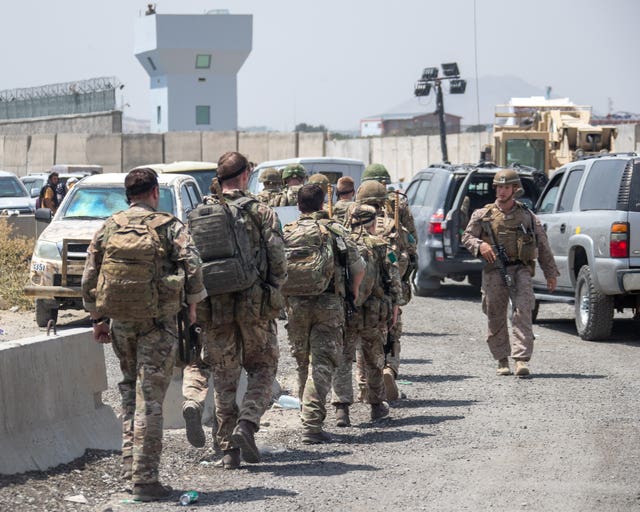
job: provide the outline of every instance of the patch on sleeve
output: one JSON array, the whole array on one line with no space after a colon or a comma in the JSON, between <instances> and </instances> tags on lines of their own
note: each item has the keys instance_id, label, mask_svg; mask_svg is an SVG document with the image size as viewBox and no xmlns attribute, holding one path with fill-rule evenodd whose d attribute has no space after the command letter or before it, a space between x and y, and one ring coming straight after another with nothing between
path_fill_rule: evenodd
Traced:
<instances>
[{"instance_id":1,"label":"patch on sleeve","mask_svg":"<svg viewBox=\"0 0 640 512\"><path fill-rule=\"evenodd\" d=\"M395 253L396 252L390 251L387 256L391 263L396 263L397 261L397 259Z\"/></svg>"}]
</instances>

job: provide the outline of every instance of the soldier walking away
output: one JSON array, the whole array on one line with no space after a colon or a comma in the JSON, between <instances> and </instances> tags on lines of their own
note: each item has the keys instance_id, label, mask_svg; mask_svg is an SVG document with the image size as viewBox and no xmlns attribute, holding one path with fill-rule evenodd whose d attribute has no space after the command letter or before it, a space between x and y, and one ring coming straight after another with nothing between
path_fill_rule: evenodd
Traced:
<instances>
[{"instance_id":1,"label":"soldier walking away","mask_svg":"<svg viewBox=\"0 0 640 512\"><path fill-rule=\"evenodd\" d=\"M300 164L291 164L284 168L282 172L282 179L284 186L280 194L274 198L270 205L271 206L279 207L288 206L297 206L297 195L300 188L305 182L307 178L307 174L305 168Z\"/></svg>"},{"instance_id":2,"label":"soldier walking away","mask_svg":"<svg viewBox=\"0 0 640 512\"><path fill-rule=\"evenodd\" d=\"M545 232L536 216L522 203L515 200L522 186L518 173L512 169L502 169L494 175L493 185L496 190L496 202L474 211L461 240L465 247L476 257L481 256L487 261L482 273L482 308L488 319L488 331L487 342L492 355L498 362L497 375L511 375L508 356L515 360L515 375L519 377L529 376L528 362L532 356L534 337L532 329L532 312L535 302L531 280L535 267L536 254L551 294L556 288L558 272ZM508 332L507 313L510 299L513 311L511 339Z\"/></svg>"},{"instance_id":3,"label":"soldier walking away","mask_svg":"<svg viewBox=\"0 0 640 512\"><path fill-rule=\"evenodd\" d=\"M274 211L246 191L249 178L249 161L238 152L229 152L222 155L218 162L217 178L212 182L211 195L204 198L204 203L189 214L189 226L203 260L203 278L209 295L202 352L202 360L213 372L214 395L217 423L216 440L224 454L221 462L224 469L238 469L242 457L248 463L260 462L260 453L254 437L259 428L261 419L272 398L272 387L276 374L279 356L275 319L285 304L279 289L288 277L280 223ZM243 367L248 377L247 389L240 405L236 405L236 395ZM200 414L193 414L195 424L200 426ZM201 413L202 401L194 405Z\"/></svg>"},{"instance_id":4,"label":"soldier walking away","mask_svg":"<svg viewBox=\"0 0 640 512\"><path fill-rule=\"evenodd\" d=\"M201 271L201 259L186 227L172 215L157 211L160 195L156 173L147 167L130 171L125 179L126 196L130 206L128 210L117 213L107 219L90 244L82 281L82 295L85 309L90 312L95 341L102 343L111 343L120 363L123 379L119 384L122 401L123 436L122 455L122 478L132 481L134 498L144 501L167 498L172 491L158 482L158 469L162 447L163 419L162 406L174 366L177 343L177 326L176 315L185 300L188 304L190 322L196 319L196 304L206 297Z\"/></svg>"},{"instance_id":5,"label":"soldier walking away","mask_svg":"<svg viewBox=\"0 0 640 512\"><path fill-rule=\"evenodd\" d=\"M351 214L351 236L366 264L365 275L361 283L356 304L358 308L346 321L346 330L342 355L332 380L333 395L332 402L336 409L336 427L350 426L349 407L353 402L352 368L357 346L360 348L366 385L363 399L371 405L371 419L374 421L389 415L389 407L385 401L385 391L383 379L383 370L385 362L384 347L387 341L388 330L397 321L398 303L402 295L402 290L395 255L384 239L375 236L376 226L376 208L366 205L358 205Z\"/></svg>"},{"instance_id":6,"label":"soldier walking away","mask_svg":"<svg viewBox=\"0 0 640 512\"><path fill-rule=\"evenodd\" d=\"M333 207L333 218L339 222L343 224L346 211L350 203L352 203L355 195L355 184L353 179L348 176L344 176L338 179L336 187L336 194L337 200Z\"/></svg>"},{"instance_id":7,"label":"soldier walking away","mask_svg":"<svg viewBox=\"0 0 640 512\"><path fill-rule=\"evenodd\" d=\"M50 209L52 214L56 212L59 205L59 201L57 192L57 188L59 183L59 173L54 171L50 173L46 184L41 189L38 200L39 204L38 207L46 208Z\"/></svg>"},{"instance_id":8,"label":"soldier walking away","mask_svg":"<svg viewBox=\"0 0 640 512\"><path fill-rule=\"evenodd\" d=\"M281 192L282 186L282 180L280 171L271 167L264 170L261 174L259 180L263 185L263 190L258 193L255 197L262 203L268 204L274 200L277 195Z\"/></svg>"},{"instance_id":9,"label":"soldier walking away","mask_svg":"<svg viewBox=\"0 0 640 512\"><path fill-rule=\"evenodd\" d=\"M330 183L329 179L323 174L317 173L308 178L307 183L311 184L315 184L319 186L323 190L324 196L323 201L324 203L327 199L328 188Z\"/></svg>"},{"instance_id":10,"label":"soldier walking away","mask_svg":"<svg viewBox=\"0 0 640 512\"><path fill-rule=\"evenodd\" d=\"M365 264L345 228L329 218L326 212L322 210L324 193L318 185L308 184L301 188L298 195L298 207L301 213L299 219L285 226L284 233L288 262L288 280L282 291L286 297L288 322L286 326L292 354L297 363L298 381L298 395L301 401L301 418L303 429L302 443L317 444L330 441L330 435L322 430L326 414L325 400L331 389L331 379L340 357L344 332L345 300L356 301L360 284L364 274Z\"/></svg>"}]
</instances>

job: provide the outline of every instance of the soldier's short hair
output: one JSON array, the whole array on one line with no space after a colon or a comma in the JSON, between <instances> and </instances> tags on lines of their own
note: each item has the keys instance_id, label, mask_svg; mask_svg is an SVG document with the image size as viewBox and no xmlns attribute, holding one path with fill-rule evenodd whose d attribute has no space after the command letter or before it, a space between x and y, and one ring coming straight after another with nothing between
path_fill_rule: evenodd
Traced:
<instances>
[{"instance_id":1,"label":"soldier's short hair","mask_svg":"<svg viewBox=\"0 0 640 512\"><path fill-rule=\"evenodd\" d=\"M125 178L125 184L126 196L128 200L148 193L154 188L158 186L158 181L157 174L153 169L146 167L139 168L136 168L130 171Z\"/></svg>"},{"instance_id":2,"label":"soldier's short hair","mask_svg":"<svg viewBox=\"0 0 640 512\"><path fill-rule=\"evenodd\" d=\"M244 172L249 168L249 161L245 156L238 152L226 152L218 159L217 176L220 182L235 178Z\"/></svg>"},{"instance_id":3,"label":"soldier's short hair","mask_svg":"<svg viewBox=\"0 0 640 512\"><path fill-rule=\"evenodd\" d=\"M310 213L318 211L322 209L325 194L320 186L316 184L306 184L301 187L298 192L297 202L299 210L303 213Z\"/></svg>"},{"instance_id":4,"label":"soldier's short hair","mask_svg":"<svg viewBox=\"0 0 640 512\"><path fill-rule=\"evenodd\" d=\"M337 182L337 186L336 188L338 196L346 194L353 193L355 189L355 183L353 179L349 176L344 176L339 178Z\"/></svg>"}]
</instances>

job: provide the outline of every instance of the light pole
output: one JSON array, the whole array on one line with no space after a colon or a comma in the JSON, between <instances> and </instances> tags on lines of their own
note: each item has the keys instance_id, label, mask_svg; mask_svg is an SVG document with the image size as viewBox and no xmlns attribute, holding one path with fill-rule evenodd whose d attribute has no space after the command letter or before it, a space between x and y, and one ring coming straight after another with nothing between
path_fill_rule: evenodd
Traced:
<instances>
[{"instance_id":1,"label":"light pole","mask_svg":"<svg viewBox=\"0 0 640 512\"><path fill-rule=\"evenodd\" d=\"M446 126L444 116L444 109L442 88L441 84L442 80L450 80L450 94L463 94L466 89L466 80L460 79L457 63L442 63L443 77L439 78L438 73L439 71L437 67L424 68L421 78L416 84L414 90L414 96L419 97L429 95L430 89L434 86L436 94L436 111L438 115L442 158L444 163L449 163L446 139Z\"/></svg>"}]
</instances>

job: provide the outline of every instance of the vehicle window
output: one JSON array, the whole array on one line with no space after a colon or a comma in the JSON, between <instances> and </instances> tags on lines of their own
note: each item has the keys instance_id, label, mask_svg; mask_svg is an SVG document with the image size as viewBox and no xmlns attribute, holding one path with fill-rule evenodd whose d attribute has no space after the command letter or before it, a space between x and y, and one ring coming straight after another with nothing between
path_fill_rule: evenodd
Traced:
<instances>
[{"instance_id":1,"label":"vehicle window","mask_svg":"<svg viewBox=\"0 0 640 512\"><path fill-rule=\"evenodd\" d=\"M420 178L413 181L408 188L406 193L409 205L419 205L416 200L416 196L423 182L431 180L434 174L430 173L421 175Z\"/></svg>"},{"instance_id":2,"label":"vehicle window","mask_svg":"<svg viewBox=\"0 0 640 512\"><path fill-rule=\"evenodd\" d=\"M578 168L572 170L569 174L563 191L560 200L557 211L560 212L565 211L569 211L572 209L578 186L584 172L584 168Z\"/></svg>"},{"instance_id":3,"label":"vehicle window","mask_svg":"<svg viewBox=\"0 0 640 512\"><path fill-rule=\"evenodd\" d=\"M169 187L160 187L160 194L158 210L168 213L175 214L176 208L174 207L175 203L173 189Z\"/></svg>"},{"instance_id":4,"label":"vehicle window","mask_svg":"<svg viewBox=\"0 0 640 512\"><path fill-rule=\"evenodd\" d=\"M28 195L18 179L11 177L0 177L0 197L24 197Z\"/></svg>"},{"instance_id":5,"label":"vehicle window","mask_svg":"<svg viewBox=\"0 0 640 512\"><path fill-rule=\"evenodd\" d=\"M199 170L197 171L193 171L179 172L182 174L189 175L195 179L202 194L209 194L212 180L217 176L217 170Z\"/></svg>"},{"instance_id":6,"label":"vehicle window","mask_svg":"<svg viewBox=\"0 0 640 512\"><path fill-rule=\"evenodd\" d=\"M493 177L480 176L476 174L472 179L472 181L468 186L466 195L468 198L468 212L471 213L477 209L481 208L490 203L494 202L496 197L495 190L492 185Z\"/></svg>"},{"instance_id":7,"label":"vehicle window","mask_svg":"<svg viewBox=\"0 0 640 512\"><path fill-rule=\"evenodd\" d=\"M633 172L631 179L631 183L629 205L629 211L638 212L640 211L640 161L636 161L634 165Z\"/></svg>"},{"instance_id":8,"label":"vehicle window","mask_svg":"<svg viewBox=\"0 0 640 512\"><path fill-rule=\"evenodd\" d=\"M508 166L518 163L539 169L544 169L545 159L545 141L536 139L510 139L506 141L506 162Z\"/></svg>"},{"instance_id":9,"label":"vehicle window","mask_svg":"<svg viewBox=\"0 0 640 512\"><path fill-rule=\"evenodd\" d=\"M559 172L554 175L539 204L538 213L550 213L553 211L558 193L562 177L565 175Z\"/></svg>"},{"instance_id":10,"label":"vehicle window","mask_svg":"<svg viewBox=\"0 0 640 512\"><path fill-rule=\"evenodd\" d=\"M532 209L535 205L538 198L539 190L533 180L521 179L523 187L523 195L518 200L525 204L528 208Z\"/></svg>"},{"instance_id":11,"label":"vehicle window","mask_svg":"<svg viewBox=\"0 0 640 512\"><path fill-rule=\"evenodd\" d=\"M416 182L414 187L415 191L411 197L410 205L422 206L425 205L427 194L432 181L432 175L428 175L424 177L428 179L422 179Z\"/></svg>"},{"instance_id":12,"label":"vehicle window","mask_svg":"<svg viewBox=\"0 0 640 512\"><path fill-rule=\"evenodd\" d=\"M192 183L187 183L187 191L189 195L191 201L194 208L201 202L202 198L200 192L200 190L195 187Z\"/></svg>"},{"instance_id":13,"label":"vehicle window","mask_svg":"<svg viewBox=\"0 0 640 512\"><path fill-rule=\"evenodd\" d=\"M590 171L587 175L580 203L581 210L615 210L617 207L618 194L620 186L621 177L626 164L625 160L600 160L593 163Z\"/></svg>"},{"instance_id":14,"label":"vehicle window","mask_svg":"<svg viewBox=\"0 0 640 512\"><path fill-rule=\"evenodd\" d=\"M180 195L182 199L183 205L185 212L188 212L192 210L195 206L189 194L186 184L181 185L181 190Z\"/></svg>"},{"instance_id":15,"label":"vehicle window","mask_svg":"<svg viewBox=\"0 0 640 512\"><path fill-rule=\"evenodd\" d=\"M68 219L73 218L106 218L119 211L126 210L129 206L126 201L124 186L118 186L114 185L108 188L102 187L92 187L72 188L72 198L66 203L66 207L62 218ZM172 191L166 187L160 187L160 200L158 210L170 213L174 212L173 204L174 204Z\"/></svg>"}]
</instances>

